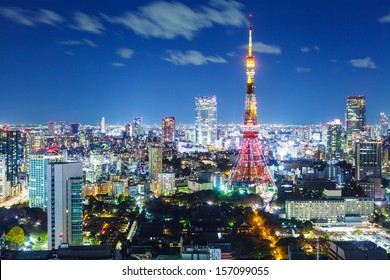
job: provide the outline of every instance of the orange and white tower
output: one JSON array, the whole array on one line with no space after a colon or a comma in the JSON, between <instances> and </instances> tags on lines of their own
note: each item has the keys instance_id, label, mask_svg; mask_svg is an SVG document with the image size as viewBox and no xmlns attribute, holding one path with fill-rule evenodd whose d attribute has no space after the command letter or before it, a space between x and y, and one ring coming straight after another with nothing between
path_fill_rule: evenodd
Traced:
<instances>
[{"instance_id":1,"label":"orange and white tower","mask_svg":"<svg viewBox=\"0 0 390 280\"><path fill-rule=\"evenodd\" d=\"M228 187L234 187L232 186L253 188L254 192L259 194L263 199L265 208L269 204L276 190L276 186L267 166L262 150L263 150L258 138L259 127L257 121L257 104L254 81L255 71L255 57L253 56L252 33L252 21L250 21L249 30L248 54L246 58L246 64L247 68L246 75L246 91L245 110L243 132L243 140L238 159L230 175L228 182ZM250 14L250 20L252 17Z\"/></svg>"}]
</instances>

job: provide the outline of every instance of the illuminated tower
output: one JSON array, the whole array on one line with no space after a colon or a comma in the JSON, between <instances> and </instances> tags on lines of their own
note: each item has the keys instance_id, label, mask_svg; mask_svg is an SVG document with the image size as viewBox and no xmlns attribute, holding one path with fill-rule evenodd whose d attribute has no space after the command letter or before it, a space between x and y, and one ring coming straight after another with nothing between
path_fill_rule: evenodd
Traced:
<instances>
[{"instance_id":1,"label":"illuminated tower","mask_svg":"<svg viewBox=\"0 0 390 280\"><path fill-rule=\"evenodd\" d=\"M267 207L274 194L276 189L274 181L267 167L264 156L262 151L262 147L258 139L257 109L257 105L254 82L255 68L255 58L252 52L252 23L249 24L249 34L248 55L246 58L247 72L245 109L243 135L243 140L238 159L230 175L228 183L228 187L236 186L251 189L262 197L266 208Z\"/></svg>"}]
</instances>

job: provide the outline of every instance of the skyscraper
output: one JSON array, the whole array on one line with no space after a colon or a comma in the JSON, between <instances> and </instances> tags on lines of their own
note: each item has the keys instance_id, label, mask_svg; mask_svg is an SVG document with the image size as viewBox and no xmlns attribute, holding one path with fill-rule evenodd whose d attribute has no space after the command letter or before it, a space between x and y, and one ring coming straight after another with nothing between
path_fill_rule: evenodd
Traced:
<instances>
[{"instance_id":1,"label":"skyscraper","mask_svg":"<svg viewBox=\"0 0 390 280\"><path fill-rule=\"evenodd\" d=\"M328 124L327 137L327 153L330 158L334 157L340 159L342 155L343 151L342 146L342 124L340 120L336 118L333 122L329 122Z\"/></svg>"},{"instance_id":2,"label":"skyscraper","mask_svg":"<svg viewBox=\"0 0 390 280\"><path fill-rule=\"evenodd\" d=\"M381 136L384 138L388 136L390 136L389 131L389 120L385 113L381 112L380 115L380 122Z\"/></svg>"},{"instance_id":3,"label":"skyscraper","mask_svg":"<svg viewBox=\"0 0 390 280\"><path fill-rule=\"evenodd\" d=\"M82 172L82 164L78 162L58 162L54 163L49 163L47 179L48 189L47 219L49 250L56 249L62 243L67 243L70 245L82 245L82 236L83 232L82 219L83 214L82 203L83 195Z\"/></svg>"},{"instance_id":4,"label":"skyscraper","mask_svg":"<svg viewBox=\"0 0 390 280\"><path fill-rule=\"evenodd\" d=\"M269 202L271 201L276 190L276 186L272 176L267 166L263 152L263 148L258 138L258 133L259 127L257 121L257 103L254 84L255 68L255 58L252 51L252 23L249 24L249 35L248 54L246 58L246 64L247 68L246 75L246 85L245 106L243 134L243 141L237 161L230 175L228 182L228 186L235 186L248 188L253 192L257 193L263 198L265 209L269 211Z\"/></svg>"},{"instance_id":5,"label":"skyscraper","mask_svg":"<svg viewBox=\"0 0 390 280\"><path fill-rule=\"evenodd\" d=\"M4 155L0 155L0 203L6 200L10 195L10 183L6 178L6 159Z\"/></svg>"},{"instance_id":6,"label":"skyscraper","mask_svg":"<svg viewBox=\"0 0 390 280\"><path fill-rule=\"evenodd\" d=\"M4 130L0 130L0 154L5 155L6 167L6 180L11 181L17 179L21 166L23 158L23 147L22 134L20 131Z\"/></svg>"},{"instance_id":7,"label":"skyscraper","mask_svg":"<svg viewBox=\"0 0 390 280\"><path fill-rule=\"evenodd\" d=\"M165 143L173 143L175 140L175 118L173 117L166 117L162 119L162 142Z\"/></svg>"},{"instance_id":8,"label":"skyscraper","mask_svg":"<svg viewBox=\"0 0 390 280\"><path fill-rule=\"evenodd\" d=\"M353 150L354 141L362 138L362 133L366 124L366 103L365 98L362 94L358 96L347 96L346 125L346 150L349 151Z\"/></svg>"},{"instance_id":9,"label":"skyscraper","mask_svg":"<svg viewBox=\"0 0 390 280\"><path fill-rule=\"evenodd\" d=\"M61 157L58 153L53 153L46 150L41 150L36 153L29 156L29 160L28 175L29 197L29 208L40 208L46 210L47 204L47 199L48 183L47 179L49 162L53 162L60 161Z\"/></svg>"},{"instance_id":10,"label":"skyscraper","mask_svg":"<svg viewBox=\"0 0 390 280\"><path fill-rule=\"evenodd\" d=\"M100 119L100 132L102 133L106 133L105 119L104 116Z\"/></svg>"},{"instance_id":11,"label":"skyscraper","mask_svg":"<svg viewBox=\"0 0 390 280\"><path fill-rule=\"evenodd\" d=\"M57 122L51 121L49 122L48 123L48 130L50 134L54 134L55 133L55 129L56 123Z\"/></svg>"},{"instance_id":12,"label":"skyscraper","mask_svg":"<svg viewBox=\"0 0 390 280\"><path fill-rule=\"evenodd\" d=\"M206 96L202 97L195 97L195 108L196 140L197 143L205 146L208 145L216 145L217 139L217 103L216 96Z\"/></svg>"},{"instance_id":13,"label":"skyscraper","mask_svg":"<svg viewBox=\"0 0 390 280\"><path fill-rule=\"evenodd\" d=\"M382 177L381 176L382 152L382 144L379 142L365 140L367 141L358 141L354 144L356 145L355 150L355 165L356 173L355 177L356 181L364 180L368 176L378 178Z\"/></svg>"},{"instance_id":14,"label":"skyscraper","mask_svg":"<svg viewBox=\"0 0 390 280\"><path fill-rule=\"evenodd\" d=\"M79 133L79 129L80 123L73 123L72 121L71 126L71 134L75 135Z\"/></svg>"},{"instance_id":15,"label":"skyscraper","mask_svg":"<svg viewBox=\"0 0 390 280\"><path fill-rule=\"evenodd\" d=\"M160 147L150 147L148 148L149 162L149 173L151 177L151 178L155 179L157 178L157 174L162 172L162 148Z\"/></svg>"},{"instance_id":16,"label":"skyscraper","mask_svg":"<svg viewBox=\"0 0 390 280\"><path fill-rule=\"evenodd\" d=\"M142 117L134 117L133 120L133 132L134 136L139 136L143 134L142 125Z\"/></svg>"}]
</instances>

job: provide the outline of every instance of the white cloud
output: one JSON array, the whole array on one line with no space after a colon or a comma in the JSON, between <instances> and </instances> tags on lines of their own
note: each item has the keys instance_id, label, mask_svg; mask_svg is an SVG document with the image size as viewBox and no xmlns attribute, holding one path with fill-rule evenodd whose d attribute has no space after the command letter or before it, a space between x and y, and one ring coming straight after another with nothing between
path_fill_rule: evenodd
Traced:
<instances>
[{"instance_id":1,"label":"white cloud","mask_svg":"<svg viewBox=\"0 0 390 280\"><path fill-rule=\"evenodd\" d=\"M101 15L105 20L111 23L120 24L133 31L137 34L144 37L155 37L165 39L173 39L177 37L182 37L191 40L198 31L205 28L211 28L214 24L218 24L228 26L242 26L247 23L246 17L242 11L244 4L231 0L212 0L208 6L203 5L196 8L193 8L179 2L158 1L142 6L136 11L128 11L119 16L115 16Z\"/></svg>"},{"instance_id":2,"label":"white cloud","mask_svg":"<svg viewBox=\"0 0 390 280\"><path fill-rule=\"evenodd\" d=\"M167 57L163 57L163 59L172 63L176 65L186 65L190 64L195 65L203 65L209 63L227 63L227 61L223 58L219 56L206 56L200 52L195 50L189 50L185 52L184 53L180 51L168 50L167 52L168 56Z\"/></svg>"},{"instance_id":3,"label":"white cloud","mask_svg":"<svg viewBox=\"0 0 390 280\"><path fill-rule=\"evenodd\" d=\"M300 50L301 52L306 53L310 51L308 47L302 47Z\"/></svg>"},{"instance_id":4,"label":"white cloud","mask_svg":"<svg viewBox=\"0 0 390 280\"><path fill-rule=\"evenodd\" d=\"M316 45L315 44L313 48L318 51L320 51L320 47L319 47Z\"/></svg>"},{"instance_id":5,"label":"white cloud","mask_svg":"<svg viewBox=\"0 0 390 280\"><path fill-rule=\"evenodd\" d=\"M44 9L40 9L36 11L29 10L16 7L0 7L0 15L10 20L23 25L30 26L35 26L38 24L45 24L55 26L57 26L63 22L64 22L64 18L58 14L50 10Z\"/></svg>"},{"instance_id":6,"label":"white cloud","mask_svg":"<svg viewBox=\"0 0 390 280\"><path fill-rule=\"evenodd\" d=\"M95 48L99 47L98 46L95 42L89 39L84 39L86 38L79 40L71 40L59 41L56 43L63 45L73 46L86 45Z\"/></svg>"},{"instance_id":7,"label":"white cloud","mask_svg":"<svg viewBox=\"0 0 390 280\"><path fill-rule=\"evenodd\" d=\"M377 68L375 63L370 56L365 58L359 59L351 59L350 62L353 67L358 68L362 68L373 69Z\"/></svg>"},{"instance_id":8,"label":"white cloud","mask_svg":"<svg viewBox=\"0 0 390 280\"><path fill-rule=\"evenodd\" d=\"M330 61L333 63L337 63L340 62L336 59L331 59Z\"/></svg>"},{"instance_id":9,"label":"white cloud","mask_svg":"<svg viewBox=\"0 0 390 280\"><path fill-rule=\"evenodd\" d=\"M73 56L76 54L70 51L65 51L64 53L68 55Z\"/></svg>"},{"instance_id":10,"label":"white cloud","mask_svg":"<svg viewBox=\"0 0 390 280\"><path fill-rule=\"evenodd\" d=\"M64 18L58 14L50 10L44 9L40 9L38 13L37 14L37 20L38 22L50 25L56 26L64 21Z\"/></svg>"},{"instance_id":11,"label":"white cloud","mask_svg":"<svg viewBox=\"0 0 390 280\"><path fill-rule=\"evenodd\" d=\"M382 23L390 23L390 13L378 19L379 22Z\"/></svg>"},{"instance_id":12,"label":"white cloud","mask_svg":"<svg viewBox=\"0 0 390 280\"><path fill-rule=\"evenodd\" d=\"M112 61L111 66L116 67L122 67L127 66L123 63L115 62L113 62Z\"/></svg>"},{"instance_id":13,"label":"white cloud","mask_svg":"<svg viewBox=\"0 0 390 280\"><path fill-rule=\"evenodd\" d=\"M74 15L73 20L74 18L74 24L71 25L72 28L81 31L83 31L96 34L102 34L105 29L105 28L101 22L97 17L87 15L87 14L80 12L75 12Z\"/></svg>"},{"instance_id":14,"label":"white cloud","mask_svg":"<svg viewBox=\"0 0 390 280\"><path fill-rule=\"evenodd\" d=\"M260 42L253 42L253 52L271 54L277 54L277 55L281 54L281 50L280 46L272 45L268 45L264 43ZM242 47L243 49L247 49L248 47L248 45L243 45Z\"/></svg>"},{"instance_id":15,"label":"white cloud","mask_svg":"<svg viewBox=\"0 0 390 280\"><path fill-rule=\"evenodd\" d=\"M116 51L117 55L118 55L122 58L127 59L131 58L134 54L134 51L132 49L126 48L120 48Z\"/></svg>"},{"instance_id":16,"label":"white cloud","mask_svg":"<svg viewBox=\"0 0 390 280\"><path fill-rule=\"evenodd\" d=\"M295 67L294 69L294 73L299 73L297 74L302 73L306 73L311 72L311 68L303 67Z\"/></svg>"}]
</instances>

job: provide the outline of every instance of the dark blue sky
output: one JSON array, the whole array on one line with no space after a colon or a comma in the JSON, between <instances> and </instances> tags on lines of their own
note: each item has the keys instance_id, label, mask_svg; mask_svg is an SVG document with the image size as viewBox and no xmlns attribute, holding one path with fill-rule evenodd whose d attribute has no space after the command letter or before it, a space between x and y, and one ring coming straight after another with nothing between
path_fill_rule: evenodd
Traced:
<instances>
[{"instance_id":1,"label":"dark blue sky","mask_svg":"<svg viewBox=\"0 0 390 280\"><path fill-rule=\"evenodd\" d=\"M379 123L379 112L390 113L390 1L330 0L305 1L301 0L245 1L218 0L210 1L155 1L117 0L105 1L45 0L35 1L3 0L0 4L0 88L1 101L0 123L45 123L50 120L96 124L101 116L105 116L107 123L126 123L134 116L142 116L145 124L160 123L164 116L175 116L178 123L194 123L194 97L199 96L216 95L218 104L218 123L243 122L245 90L245 57L246 53L248 14L253 13L254 45L257 64L255 80L260 123L280 123L295 124L324 123L344 116L346 97L350 95L365 94L367 102L367 119L370 124Z\"/></svg>"}]
</instances>

